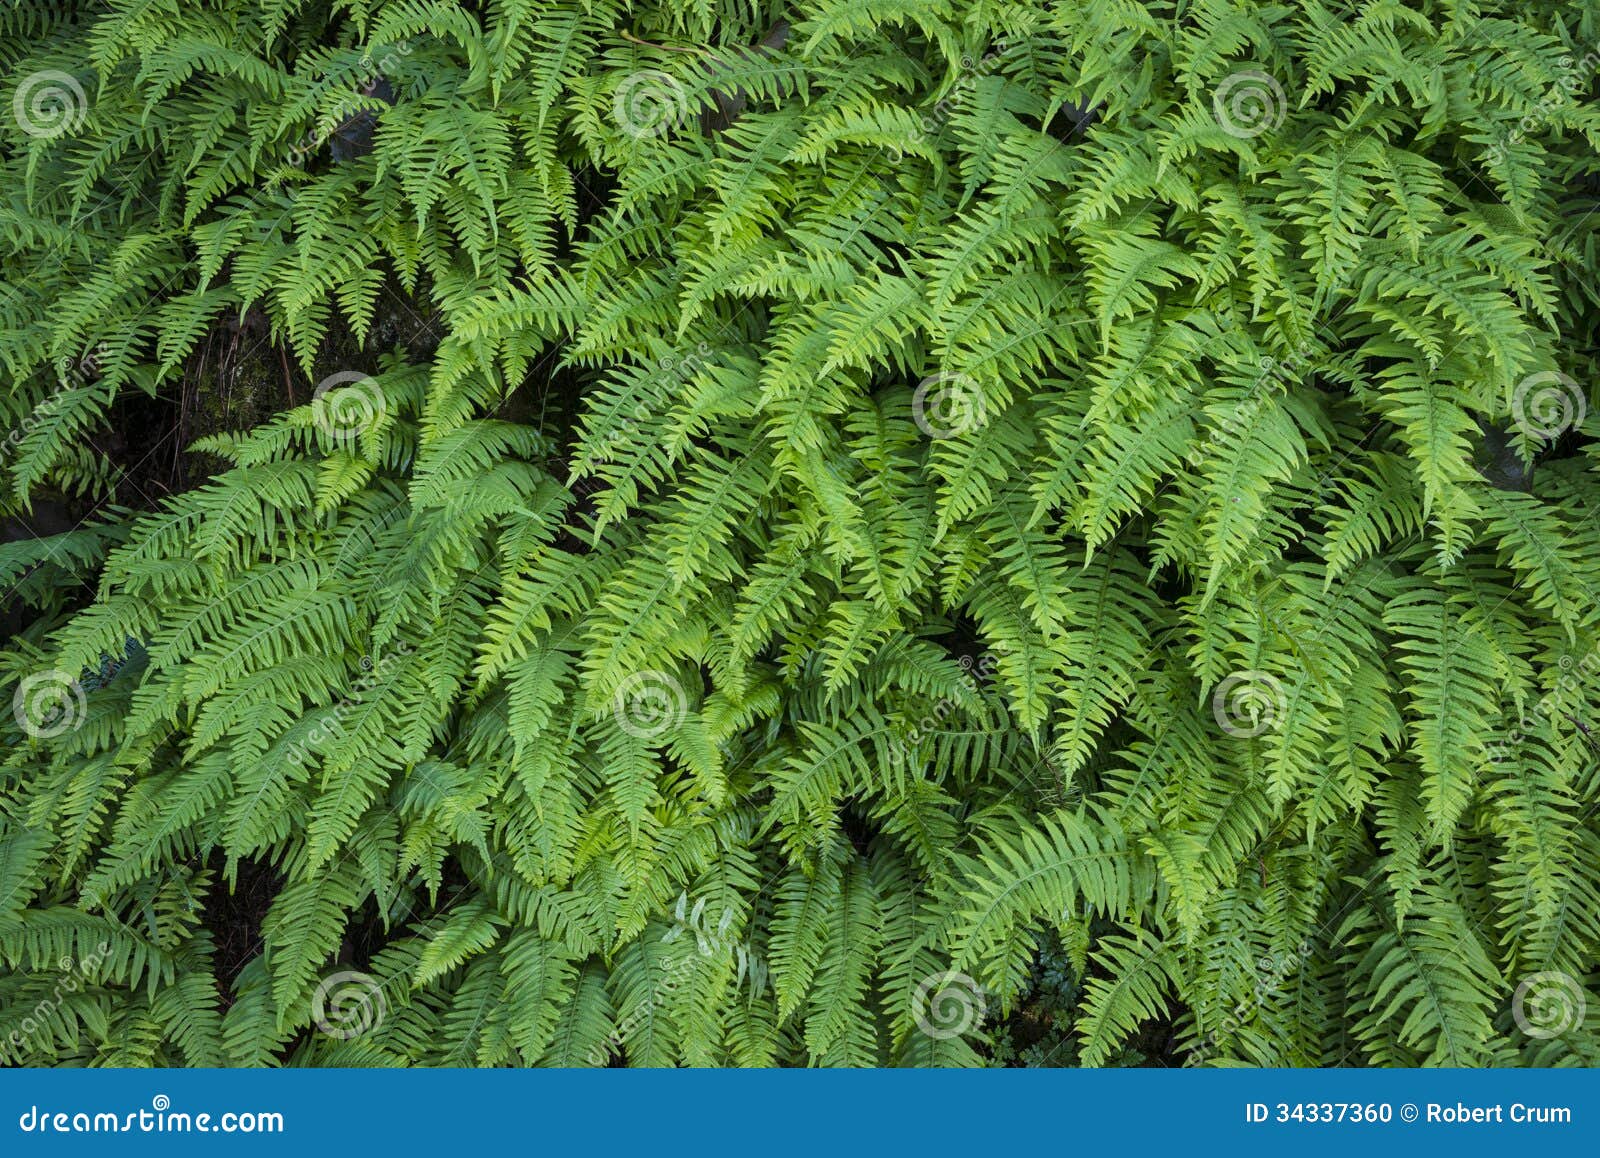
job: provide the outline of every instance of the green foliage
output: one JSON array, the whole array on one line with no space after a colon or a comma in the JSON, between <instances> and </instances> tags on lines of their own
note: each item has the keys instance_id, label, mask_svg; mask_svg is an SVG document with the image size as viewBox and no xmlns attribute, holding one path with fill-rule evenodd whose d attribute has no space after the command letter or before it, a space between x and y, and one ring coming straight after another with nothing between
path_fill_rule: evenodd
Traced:
<instances>
[{"instance_id":1,"label":"green foliage","mask_svg":"<svg viewBox=\"0 0 1600 1158\"><path fill-rule=\"evenodd\" d=\"M0 13L0 223L0 513L25 517L44 495L81 496L97 513L71 532L0 546L0 580L26 623L0 653L19 711L0 717L0 1060L39 1065L670 1065L1078 1063L1596 1065L1600 943L1600 644L1596 381L1600 4L1097 1L1093 3L616 3L611 0L23 0ZM255 326L258 356L297 368L299 406L201 445L221 466L202 486L125 511L118 472L86 442L131 405L205 389L209 335ZM434 310L440 344L404 350L388 320L402 298ZM1559 976L1560 1034L1524 983Z\"/></svg>"}]
</instances>

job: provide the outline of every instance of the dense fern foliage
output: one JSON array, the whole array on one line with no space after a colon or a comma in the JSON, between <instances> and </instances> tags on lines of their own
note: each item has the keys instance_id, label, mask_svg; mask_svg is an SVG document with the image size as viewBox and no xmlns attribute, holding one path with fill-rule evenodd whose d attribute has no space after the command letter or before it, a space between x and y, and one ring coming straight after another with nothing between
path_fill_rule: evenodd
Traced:
<instances>
[{"instance_id":1,"label":"dense fern foliage","mask_svg":"<svg viewBox=\"0 0 1600 1158\"><path fill-rule=\"evenodd\" d=\"M1592 0L1082 0L101 0L19 0L0 13L1 513L25 523L43 498L76 504L77 527L0 546L0 582L24 626L0 651L11 707L0 723L0 1059L32 1065L976 1064L1597 1065L1600 1055L1600 625L1600 420L1589 406L1600 365L1600 4ZM295 402L253 429L206 436L210 479L130 503L131 467L93 449L121 413L215 388L214 335L254 325ZM436 339L401 344L386 316L421 312ZM1011 1033L1042 1016L1057 1046L1030 1052Z\"/></svg>"}]
</instances>

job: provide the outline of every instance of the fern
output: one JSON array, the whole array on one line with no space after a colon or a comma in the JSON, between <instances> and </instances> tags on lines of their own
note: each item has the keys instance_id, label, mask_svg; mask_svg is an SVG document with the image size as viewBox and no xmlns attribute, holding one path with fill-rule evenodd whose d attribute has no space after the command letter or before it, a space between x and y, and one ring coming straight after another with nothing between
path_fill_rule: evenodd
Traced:
<instances>
[{"instance_id":1,"label":"fern","mask_svg":"<svg viewBox=\"0 0 1600 1158\"><path fill-rule=\"evenodd\" d=\"M1480 3L1462 20L1411 0L1369 6L812 0L792 9L724 2L115 0L14 6L0 14L1 107L24 109L39 75L73 76L52 122L0 118L0 624L0 916L0 1061L76 1065L988 1065L1014 1059L1013 1015L1047 1015L1078 1064L1592 1065L1594 1014L1548 1038L1527 1033L1520 982L1553 972L1592 996L1600 934L1596 480L1596 114L1558 64L1593 43L1600 7Z\"/></svg>"}]
</instances>

